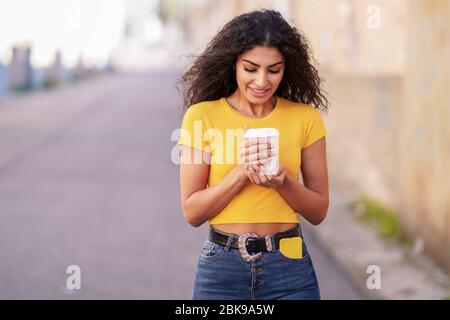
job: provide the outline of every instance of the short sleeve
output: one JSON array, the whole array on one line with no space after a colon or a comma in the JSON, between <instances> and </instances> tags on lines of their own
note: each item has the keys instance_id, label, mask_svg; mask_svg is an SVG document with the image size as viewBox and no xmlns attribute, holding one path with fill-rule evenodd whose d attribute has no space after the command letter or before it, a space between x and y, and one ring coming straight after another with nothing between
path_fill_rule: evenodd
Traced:
<instances>
[{"instance_id":1,"label":"short sleeve","mask_svg":"<svg viewBox=\"0 0 450 320\"><path fill-rule=\"evenodd\" d=\"M196 109L190 106L187 110L183 118L180 130L180 136L177 145L183 145L202 150L211 153L208 140L205 135L206 130L204 121Z\"/></svg>"},{"instance_id":2,"label":"short sleeve","mask_svg":"<svg viewBox=\"0 0 450 320\"><path fill-rule=\"evenodd\" d=\"M313 144L313 143L326 136L327 132L321 113L317 110L313 109L308 120L306 124L305 141L303 148L305 148Z\"/></svg>"}]
</instances>

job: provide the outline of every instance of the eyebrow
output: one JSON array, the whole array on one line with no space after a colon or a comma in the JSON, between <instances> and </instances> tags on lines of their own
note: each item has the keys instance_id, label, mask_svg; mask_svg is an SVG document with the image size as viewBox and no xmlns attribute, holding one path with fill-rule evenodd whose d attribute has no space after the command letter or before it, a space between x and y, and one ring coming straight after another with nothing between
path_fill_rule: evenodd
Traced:
<instances>
[{"instance_id":1,"label":"eyebrow","mask_svg":"<svg viewBox=\"0 0 450 320\"><path fill-rule=\"evenodd\" d=\"M243 61L251 64L255 66L259 67L261 66L251 61L243 59ZM268 66L271 67L284 63L284 61L280 61L274 64Z\"/></svg>"}]
</instances>

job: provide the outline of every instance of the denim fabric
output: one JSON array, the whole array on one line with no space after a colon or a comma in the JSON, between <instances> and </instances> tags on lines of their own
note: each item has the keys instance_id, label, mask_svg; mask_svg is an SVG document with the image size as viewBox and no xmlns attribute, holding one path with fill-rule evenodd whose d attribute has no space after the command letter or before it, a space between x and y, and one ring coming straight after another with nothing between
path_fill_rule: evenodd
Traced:
<instances>
[{"instance_id":1,"label":"denim fabric","mask_svg":"<svg viewBox=\"0 0 450 320\"><path fill-rule=\"evenodd\" d=\"M294 259L284 256L278 249L272 252L263 252L262 257L254 262L250 263L245 262L241 257L238 249L225 247L206 239L203 245L198 261L193 290L193 300L272 300L276 299L299 300L320 300L320 292L313 264L307 250L305 242L303 240L303 257L299 259Z\"/></svg>"}]
</instances>

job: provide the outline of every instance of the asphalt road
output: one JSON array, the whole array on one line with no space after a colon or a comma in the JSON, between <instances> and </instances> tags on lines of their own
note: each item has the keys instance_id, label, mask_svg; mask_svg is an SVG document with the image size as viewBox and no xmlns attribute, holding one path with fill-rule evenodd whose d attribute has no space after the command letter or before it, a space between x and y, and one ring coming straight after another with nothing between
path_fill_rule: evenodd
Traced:
<instances>
[{"instance_id":1,"label":"asphalt road","mask_svg":"<svg viewBox=\"0 0 450 320\"><path fill-rule=\"evenodd\" d=\"M149 74L129 74L109 76L78 83L61 89L0 100L0 299L190 299L195 266L200 247L207 233L207 225L194 229L184 221L180 208L178 176L178 166L170 160L176 143L172 137L173 132L179 127L182 115L178 107L179 96L173 85L177 75L174 71ZM318 275L323 299L359 299L363 298L342 271L314 241L306 227L307 241ZM71 265L79 266L81 271L81 290L66 289L67 269Z\"/></svg>"}]
</instances>

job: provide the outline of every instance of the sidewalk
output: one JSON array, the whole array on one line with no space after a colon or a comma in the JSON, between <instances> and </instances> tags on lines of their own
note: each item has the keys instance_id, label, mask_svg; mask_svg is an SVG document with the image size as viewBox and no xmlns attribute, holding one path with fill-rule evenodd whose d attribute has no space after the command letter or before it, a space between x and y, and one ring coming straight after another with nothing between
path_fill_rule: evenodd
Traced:
<instances>
[{"instance_id":1,"label":"sidewalk","mask_svg":"<svg viewBox=\"0 0 450 320\"><path fill-rule=\"evenodd\" d=\"M422 254L412 253L397 245L391 244L378 236L375 231L367 225L355 220L352 214L346 209L346 204L352 201L351 196L333 186L330 190L330 206L327 217L322 224L316 227L310 227L314 238L336 261L355 283L364 292L372 299L399 299L414 300L418 299L433 300L441 300L450 295L450 277L434 265L431 259ZM367 280L374 272L367 273L367 267L374 264L381 269L381 289L367 289Z\"/></svg>"}]
</instances>

